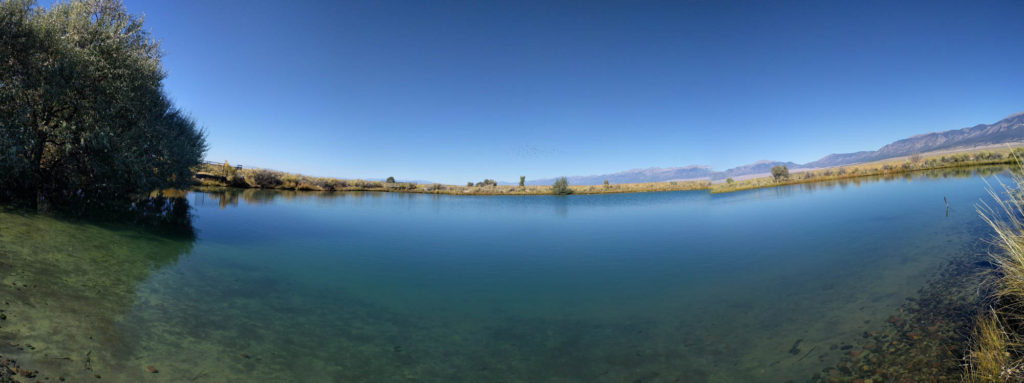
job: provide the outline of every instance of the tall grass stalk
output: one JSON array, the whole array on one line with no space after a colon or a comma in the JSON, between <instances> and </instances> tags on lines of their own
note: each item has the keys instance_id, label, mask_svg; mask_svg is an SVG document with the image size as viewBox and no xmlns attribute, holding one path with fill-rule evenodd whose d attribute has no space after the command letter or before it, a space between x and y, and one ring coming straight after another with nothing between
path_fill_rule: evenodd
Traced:
<instances>
[{"instance_id":1,"label":"tall grass stalk","mask_svg":"<svg viewBox=\"0 0 1024 383\"><path fill-rule=\"evenodd\" d=\"M1024 382L1024 349L1021 342L1024 319L1024 197L1021 193L1024 188L1024 178L1018 173L1011 173L1011 182L1006 182L997 178L997 185L987 184L991 202L983 201L977 206L977 211L985 222L993 228L995 235L993 243L999 249L991 255L997 274L995 300L997 308L979 317L975 326L972 348L966 359L963 382ZM1019 170L1024 169L1019 157L1015 156Z\"/></svg>"}]
</instances>

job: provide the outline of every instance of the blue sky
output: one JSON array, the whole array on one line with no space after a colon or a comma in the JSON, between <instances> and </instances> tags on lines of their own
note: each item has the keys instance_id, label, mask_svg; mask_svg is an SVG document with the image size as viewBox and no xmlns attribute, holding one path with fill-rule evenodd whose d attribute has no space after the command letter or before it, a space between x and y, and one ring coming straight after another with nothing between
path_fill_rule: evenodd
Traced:
<instances>
[{"instance_id":1,"label":"blue sky","mask_svg":"<svg viewBox=\"0 0 1024 383\"><path fill-rule=\"evenodd\" d=\"M362 1L125 1L129 12L146 15L146 24L165 49L166 89L178 106L190 113L209 133L209 159L323 176L430 180L457 184L489 178L507 181L614 172L634 168L709 165L719 170L763 159L809 162L830 153L869 150L910 135L990 123L1024 109L1024 2L928 2L877 1L738 2Z\"/></svg>"}]
</instances>

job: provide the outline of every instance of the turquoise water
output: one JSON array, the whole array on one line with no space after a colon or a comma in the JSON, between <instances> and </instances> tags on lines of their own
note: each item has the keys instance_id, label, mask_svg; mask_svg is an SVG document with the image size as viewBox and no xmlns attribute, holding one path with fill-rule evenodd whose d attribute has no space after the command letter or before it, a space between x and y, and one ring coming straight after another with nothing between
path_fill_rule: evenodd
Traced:
<instances>
[{"instance_id":1,"label":"turquoise water","mask_svg":"<svg viewBox=\"0 0 1024 383\"><path fill-rule=\"evenodd\" d=\"M171 235L137 227L69 221L12 209L0 210L0 289L6 318L0 327L0 353L53 376L106 381L507 382L768 382L803 381L836 360L824 354L830 344L847 342L878 326L985 231L973 207L985 194L985 180L972 170L884 179L804 185L713 195L704 191L582 196L446 196L415 194L286 192L256 190L191 192L194 235ZM799 339L801 353L789 353Z\"/></svg>"}]
</instances>

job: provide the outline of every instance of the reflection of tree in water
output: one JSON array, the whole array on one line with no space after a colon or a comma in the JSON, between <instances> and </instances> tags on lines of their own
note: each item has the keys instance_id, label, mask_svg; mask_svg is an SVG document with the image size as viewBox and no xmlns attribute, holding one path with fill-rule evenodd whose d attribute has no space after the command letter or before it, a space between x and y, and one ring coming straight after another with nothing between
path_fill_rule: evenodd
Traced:
<instances>
[{"instance_id":1,"label":"reflection of tree in water","mask_svg":"<svg viewBox=\"0 0 1024 383\"><path fill-rule=\"evenodd\" d=\"M554 202L553 204L555 208L555 213L560 217L565 218L568 216L569 204L569 200L564 196L554 197Z\"/></svg>"},{"instance_id":2,"label":"reflection of tree in water","mask_svg":"<svg viewBox=\"0 0 1024 383\"><path fill-rule=\"evenodd\" d=\"M15 357L41 371L65 375L75 381L93 377L96 373L117 377L114 352L131 352L123 348L127 340L120 337L117 323L130 312L138 299L135 289L160 268L175 264L181 255L191 253L195 240L186 199L175 196L161 196L134 204L130 214L123 212L91 219L77 218L71 219L29 210L0 209L0 292L8 304L3 308L6 318L0 332L2 345L33 345L3 350L4 356ZM113 218L129 223L110 223Z\"/></svg>"},{"instance_id":3,"label":"reflection of tree in water","mask_svg":"<svg viewBox=\"0 0 1024 383\"><path fill-rule=\"evenodd\" d=\"M251 205L269 204L278 199L287 200L305 200L328 201L341 198L357 199L370 198L380 198L384 196L383 192L348 191L342 192L318 191L303 191L268 189L213 188L202 188L198 192L192 202L198 206L203 206L215 202L223 209L229 207L237 207L240 201Z\"/></svg>"}]
</instances>

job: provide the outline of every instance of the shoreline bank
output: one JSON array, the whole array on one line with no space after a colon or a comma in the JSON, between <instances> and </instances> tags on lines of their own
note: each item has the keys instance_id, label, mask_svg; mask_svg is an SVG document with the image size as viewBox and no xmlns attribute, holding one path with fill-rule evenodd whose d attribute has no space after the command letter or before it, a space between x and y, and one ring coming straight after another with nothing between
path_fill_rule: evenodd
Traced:
<instances>
[{"instance_id":1,"label":"shoreline bank","mask_svg":"<svg viewBox=\"0 0 1024 383\"><path fill-rule=\"evenodd\" d=\"M572 194L583 195L617 194L680 191L707 191L712 194L719 194L750 190L816 183L853 181L873 177L895 177L931 171L951 170L1000 165L1011 166L1017 164L1017 159L1012 157L993 160L975 160L938 166L929 166L905 168L897 166L887 170L883 165L874 168L864 165L794 173L790 179L778 181L765 177L739 181L734 184L716 183L709 181L682 181L628 184L592 185L570 186ZM345 185L319 187L309 184L300 184L289 187L264 187L221 181L212 181L207 178L194 180L192 189L201 190L205 188L224 188L270 190L337 192L375 192L454 195L469 196L528 196L553 195L550 186L485 186L461 187L456 185L399 183L390 183L358 180L352 181L344 180Z\"/></svg>"}]
</instances>

